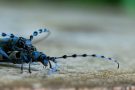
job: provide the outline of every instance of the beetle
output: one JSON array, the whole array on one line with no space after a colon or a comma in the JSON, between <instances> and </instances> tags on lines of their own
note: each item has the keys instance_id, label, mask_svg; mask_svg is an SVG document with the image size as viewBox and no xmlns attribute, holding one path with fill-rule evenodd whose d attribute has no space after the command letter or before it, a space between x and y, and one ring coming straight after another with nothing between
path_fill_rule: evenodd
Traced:
<instances>
[{"instance_id":1,"label":"beetle","mask_svg":"<svg viewBox=\"0 0 135 90\"><path fill-rule=\"evenodd\" d=\"M107 60L113 61L114 62L118 65L117 68L119 68L119 63L118 61L111 58L108 58L104 56L95 54L89 55L85 54L79 55L75 54L71 55L64 55L60 57L54 57L48 56L42 52L38 51L37 50L33 44L32 43L33 38L39 34L43 33L44 32L48 32L48 36L50 33L50 31L46 29L42 30L44 29L39 29L38 31L34 31L32 35L31 34L29 39L27 39L23 37L18 37L12 34L8 35L4 33L1 33L2 38L3 37L7 37L5 38L0 39L0 58L1 56L0 62L8 62L16 64L21 64L21 71L23 74L23 63L28 63L29 65L29 73L31 73L31 67L30 67L32 62L41 62L46 68L49 64L50 68L51 69L55 69L52 66L51 62L55 63L55 65L57 65L57 61L55 60L60 59L66 59L72 57L72 58L81 57L88 57L101 58Z\"/></svg>"},{"instance_id":2,"label":"beetle","mask_svg":"<svg viewBox=\"0 0 135 90\"><path fill-rule=\"evenodd\" d=\"M27 51L32 50L36 50L36 49L32 44L32 42L33 38L39 34L44 33L42 32L47 32L48 33L47 36L50 34L50 31L46 29L39 29L38 31L34 31L32 35L31 34L29 39L27 39L23 37L18 37L13 34L9 34L9 35L5 33L0 33L0 36L2 36L2 38L0 38L0 54L4 57L10 60L9 56L6 54L10 51L22 51L26 50Z\"/></svg>"},{"instance_id":3,"label":"beetle","mask_svg":"<svg viewBox=\"0 0 135 90\"><path fill-rule=\"evenodd\" d=\"M30 67L32 62L41 62L46 68L49 64L50 68L50 69L54 69L57 70L57 68L52 67L51 61L52 62L56 64L54 65L57 65L57 61L55 60L60 59L65 59L69 58L73 57L71 58L82 57L87 57L100 58L106 60L112 61L116 63L117 65L118 70L119 68L119 62L116 60L112 58L108 58L102 55L93 54L89 55L85 54L79 55L75 54L71 55L64 55L60 57L54 57L48 56L42 52L36 51L29 52L31 53L29 55L27 52L17 51L12 51L14 52L10 52L9 57L13 60L11 61L9 60L4 58L0 60L0 62L8 62L16 64L21 64L21 73L23 73L23 65L24 63L28 63L29 65L29 73L31 73L31 67Z\"/></svg>"}]
</instances>

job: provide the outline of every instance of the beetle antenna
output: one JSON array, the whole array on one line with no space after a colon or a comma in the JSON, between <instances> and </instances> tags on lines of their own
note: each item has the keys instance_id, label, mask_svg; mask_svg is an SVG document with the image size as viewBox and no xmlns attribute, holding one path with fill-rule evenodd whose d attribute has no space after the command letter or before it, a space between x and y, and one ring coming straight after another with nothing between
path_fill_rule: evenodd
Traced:
<instances>
[{"instance_id":1,"label":"beetle antenna","mask_svg":"<svg viewBox=\"0 0 135 90\"><path fill-rule=\"evenodd\" d=\"M50 34L51 32L49 30L45 29L39 29L38 31L34 31L32 35L30 35L30 38L31 42L34 38L34 37L38 36L38 35L43 33L47 33L47 34L43 39L47 38ZM41 41L40 39L39 41Z\"/></svg>"},{"instance_id":2,"label":"beetle antenna","mask_svg":"<svg viewBox=\"0 0 135 90\"><path fill-rule=\"evenodd\" d=\"M113 59L114 58L108 58L102 55L91 54L91 55L84 54L80 55L74 54L73 55L69 55L68 57L68 55L64 55L60 57L47 57L49 61L50 60L56 63L56 59L64 59L71 58L84 57L88 57L99 58L107 60L112 61L117 64L117 68L119 69L119 62L118 61Z\"/></svg>"},{"instance_id":3,"label":"beetle antenna","mask_svg":"<svg viewBox=\"0 0 135 90\"><path fill-rule=\"evenodd\" d=\"M12 34L0 33L0 36L4 37L8 37L13 38L16 36L13 34Z\"/></svg>"}]
</instances>

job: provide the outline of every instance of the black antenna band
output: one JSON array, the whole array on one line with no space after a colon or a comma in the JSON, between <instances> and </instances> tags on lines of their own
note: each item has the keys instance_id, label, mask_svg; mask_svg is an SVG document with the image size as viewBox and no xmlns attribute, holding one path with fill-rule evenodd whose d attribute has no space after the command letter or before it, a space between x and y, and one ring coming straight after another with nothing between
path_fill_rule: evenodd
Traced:
<instances>
[{"instance_id":1,"label":"black antenna band","mask_svg":"<svg viewBox=\"0 0 135 90\"><path fill-rule=\"evenodd\" d=\"M44 37L46 38L50 35L50 31L46 29L39 29L38 31L34 31L32 35L30 35L30 40L32 41L34 38L35 37L42 33L47 32L47 35Z\"/></svg>"},{"instance_id":2,"label":"black antenna band","mask_svg":"<svg viewBox=\"0 0 135 90\"><path fill-rule=\"evenodd\" d=\"M118 66L117 67L119 70L119 62L118 61L111 58L108 58L102 55L91 54L91 55L84 54L80 55L74 54L73 55L69 55L68 57L68 55L64 55L60 57L47 57L47 59L52 61L55 62L56 62L56 59L64 59L71 58L84 57L91 57L104 59L115 62Z\"/></svg>"}]
</instances>

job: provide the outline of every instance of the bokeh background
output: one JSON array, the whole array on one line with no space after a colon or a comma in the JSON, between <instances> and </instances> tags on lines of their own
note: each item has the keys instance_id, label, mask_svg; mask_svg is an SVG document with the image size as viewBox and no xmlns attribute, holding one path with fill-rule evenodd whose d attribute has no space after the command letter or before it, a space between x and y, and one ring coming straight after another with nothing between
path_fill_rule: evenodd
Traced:
<instances>
[{"instance_id":1,"label":"bokeh background","mask_svg":"<svg viewBox=\"0 0 135 90\"><path fill-rule=\"evenodd\" d=\"M72 58L65 60L58 60L59 66L59 71L55 73L49 74L48 73L49 70L43 69L41 64L31 66L33 70L32 74L29 74L27 70L27 64L26 69L23 74L20 74L20 69L17 65L9 64L0 64L0 87L4 89L15 89L20 90L27 89L29 90L34 89L41 90L64 89L76 90L83 89L88 89L88 88L97 90L98 89L127 89L129 88L134 89L135 78L135 59L135 46L135 37L134 39L135 31L135 0L0 0L0 32L13 33L18 36L29 37L33 32L41 28L46 28L51 31L51 35L47 39L42 38L47 34L43 34L37 37L33 42L37 49L51 56L60 56L66 54L71 55L75 53L81 54L85 53L90 54L97 53L95 54L103 55L117 59L120 63L120 69L117 69L117 65L114 63L109 61L105 61L101 59L91 58L78 58L76 59ZM45 39L40 42L37 42L42 39Z\"/></svg>"}]
</instances>

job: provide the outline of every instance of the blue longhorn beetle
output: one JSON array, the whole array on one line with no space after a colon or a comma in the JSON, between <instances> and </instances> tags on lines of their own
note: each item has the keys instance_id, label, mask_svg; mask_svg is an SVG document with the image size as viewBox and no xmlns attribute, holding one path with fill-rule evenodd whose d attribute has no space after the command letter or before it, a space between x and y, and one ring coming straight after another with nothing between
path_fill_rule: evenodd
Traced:
<instances>
[{"instance_id":1,"label":"blue longhorn beetle","mask_svg":"<svg viewBox=\"0 0 135 90\"><path fill-rule=\"evenodd\" d=\"M0 62L8 62L16 64L21 64L21 72L23 72L23 63L29 63L29 73L31 73L31 68L30 66L32 62L41 62L45 67L49 65L50 65L50 68L53 69L52 64L51 66L51 61L55 63L56 65L57 63L56 59L63 59L61 58L66 59L72 57L74 58L79 57L89 57L87 56L91 57L100 58L108 60L115 62L118 66L117 68L119 68L119 63L118 61L111 58L108 58L104 56L100 55L93 54L91 55L84 54L80 55L75 54L68 56L69 55L64 55L60 57L52 57L48 56L45 54L36 50L36 49L32 44L33 37L39 35L37 34L44 32L42 31L46 32L50 32L45 29L44 30L40 29L39 32L37 31L34 32L33 35L30 36L30 39L26 39L22 37L17 37L12 34L7 36L10 36L10 38L6 38L2 40L1 39L0 45L1 49L0 47L0 53L2 60L1 58ZM5 37L8 35L4 33L0 34L4 37Z\"/></svg>"},{"instance_id":2,"label":"blue longhorn beetle","mask_svg":"<svg viewBox=\"0 0 135 90\"><path fill-rule=\"evenodd\" d=\"M85 54L79 55L75 54L71 55L67 56L69 55L64 55L60 57L52 57L48 56L42 52L36 51L31 51L29 55L27 52L14 51L12 52L11 52L9 56L10 56L10 59L11 57L13 61L11 62L7 59L4 59L4 57L1 61L0 59L0 62L8 62L12 63L17 64L21 64L21 72L23 72L23 63L29 63L29 73L31 73L31 69L30 66L32 62L41 62L46 68L49 64L50 68L50 69L54 69L52 66L51 61L55 63L55 65L57 65L57 61L55 60L60 59L66 59L72 57L72 58L81 57L89 57L100 58L111 61L115 62L118 66L116 67L119 68L119 63L118 61L111 58L108 58L104 56L100 55L93 54L89 55Z\"/></svg>"},{"instance_id":3,"label":"blue longhorn beetle","mask_svg":"<svg viewBox=\"0 0 135 90\"><path fill-rule=\"evenodd\" d=\"M36 49L32 44L33 37L38 35L39 34L43 33L44 32L48 32L47 36L46 37L50 34L50 31L46 29L39 29L38 31L34 31L32 36L31 34L29 39L27 39L23 37L18 37L12 34L9 35L5 33L0 33L0 36L2 36L2 38L0 38L0 55L1 55L6 58L10 60L9 55L8 57L8 52L11 51L22 51L26 50L24 51L32 50Z\"/></svg>"}]
</instances>

